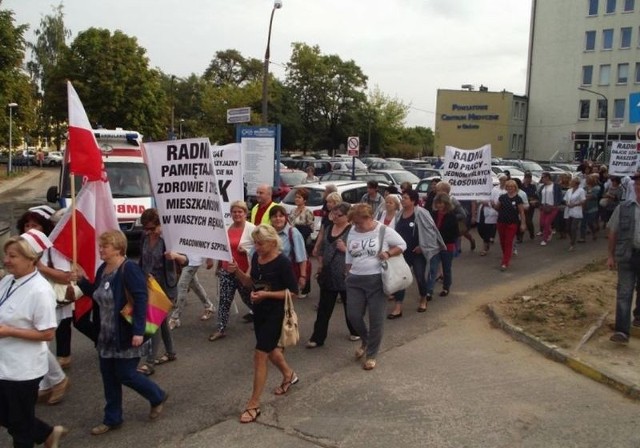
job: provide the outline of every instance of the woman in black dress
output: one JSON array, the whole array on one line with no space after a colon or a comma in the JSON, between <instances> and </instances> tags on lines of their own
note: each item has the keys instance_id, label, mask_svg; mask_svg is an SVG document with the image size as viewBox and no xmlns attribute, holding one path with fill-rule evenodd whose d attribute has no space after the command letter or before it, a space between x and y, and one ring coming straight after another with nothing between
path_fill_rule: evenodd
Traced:
<instances>
[{"instance_id":1,"label":"woman in black dress","mask_svg":"<svg viewBox=\"0 0 640 448\"><path fill-rule=\"evenodd\" d=\"M242 284L253 289L250 296L253 305L254 319L254 330L256 337L256 343L254 355L254 375L252 395L240 417L240 423L254 422L260 414L260 400L267 378L267 359L280 370L283 376L282 383L273 391L277 395L284 395L289 391L290 387L298 382L298 377L285 360L283 349L277 345L280 338L284 316L284 302L286 290L290 290L293 300L297 297L298 287L289 258L281 253L281 240L274 228L264 224L256 227L252 233L255 249L247 274L238 269L235 262L229 263L228 271L234 273Z\"/></svg>"}]
</instances>

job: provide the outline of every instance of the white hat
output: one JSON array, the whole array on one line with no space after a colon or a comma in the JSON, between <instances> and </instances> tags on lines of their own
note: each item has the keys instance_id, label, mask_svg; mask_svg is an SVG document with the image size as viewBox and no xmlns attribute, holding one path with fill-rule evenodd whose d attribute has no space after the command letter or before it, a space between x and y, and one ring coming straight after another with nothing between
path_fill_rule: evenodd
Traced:
<instances>
[{"instance_id":1,"label":"white hat","mask_svg":"<svg viewBox=\"0 0 640 448\"><path fill-rule=\"evenodd\" d=\"M28 209L29 212L33 212L38 214L42 216L46 219L51 220L52 215L56 212L55 211L54 209L47 205L42 205L40 206L32 207Z\"/></svg>"},{"instance_id":2,"label":"white hat","mask_svg":"<svg viewBox=\"0 0 640 448\"><path fill-rule=\"evenodd\" d=\"M52 242L49 239L44 233L36 229L32 229L20 235L21 238L28 242L31 247L36 254L41 254L44 250L53 246Z\"/></svg>"}]
</instances>

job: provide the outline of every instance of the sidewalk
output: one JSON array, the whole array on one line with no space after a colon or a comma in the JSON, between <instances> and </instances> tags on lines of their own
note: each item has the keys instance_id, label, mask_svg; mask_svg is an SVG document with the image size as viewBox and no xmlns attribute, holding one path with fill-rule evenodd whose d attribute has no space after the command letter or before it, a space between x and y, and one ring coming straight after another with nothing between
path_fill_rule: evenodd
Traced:
<instances>
[{"instance_id":1,"label":"sidewalk","mask_svg":"<svg viewBox=\"0 0 640 448\"><path fill-rule=\"evenodd\" d=\"M13 189L30 180L38 177L43 174L43 170L39 168L31 168L28 172L24 173L24 174L9 178L3 177L0 181L0 194L2 194ZM0 166L0 169L7 169L3 166Z\"/></svg>"}]
</instances>

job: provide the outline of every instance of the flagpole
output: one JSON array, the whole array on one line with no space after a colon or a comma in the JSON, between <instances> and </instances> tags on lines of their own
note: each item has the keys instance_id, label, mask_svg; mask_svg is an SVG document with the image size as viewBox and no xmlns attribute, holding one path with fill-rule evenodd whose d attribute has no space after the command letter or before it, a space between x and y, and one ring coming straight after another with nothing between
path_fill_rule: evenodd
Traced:
<instances>
[{"instance_id":1,"label":"flagpole","mask_svg":"<svg viewBox=\"0 0 640 448\"><path fill-rule=\"evenodd\" d=\"M71 207L72 215L71 213L72 229L72 264L73 272L76 272L77 268L77 232L76 209L76 203L75 180L75 176L72 174L70 174Z\"/></svg>"}]
</instances>

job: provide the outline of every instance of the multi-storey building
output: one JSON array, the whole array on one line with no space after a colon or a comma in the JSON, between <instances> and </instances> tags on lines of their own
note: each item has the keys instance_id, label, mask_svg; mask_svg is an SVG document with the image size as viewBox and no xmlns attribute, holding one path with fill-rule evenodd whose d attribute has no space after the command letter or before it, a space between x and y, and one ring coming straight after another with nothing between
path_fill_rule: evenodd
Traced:
<instances>
[{"instance_id":1,"label":"multi-storey building","mask_svg":"<svg viewBox=\"0 0 640 448\"><path fill-rule=\"evenodd\" d=\"M525 149L527 157L541 160L559 156L568 159L595 153L602 157L605 141L610 149L611 141L634 140L636 127L640 122L640 0L533 0L527 86L528 112Z\"/></svg>"},{"instance_id":2,"label":"multi-storey building","mask_svg":"<svg viewBox=\"0 0 640 448\"><path fill-rule=\"evenodd\" d=\"M444 155L445 146L452 146L463 149L474 149L491 143L493 156L498 157L521 158L524 151L524 141L526 110L526 99L509 92L489 92L487 88L481 87L479 91L469 90L453 90L439 89L437 95L435 131L435 143L434 154L439 155Z\"/></svg>"}]
</instances>

